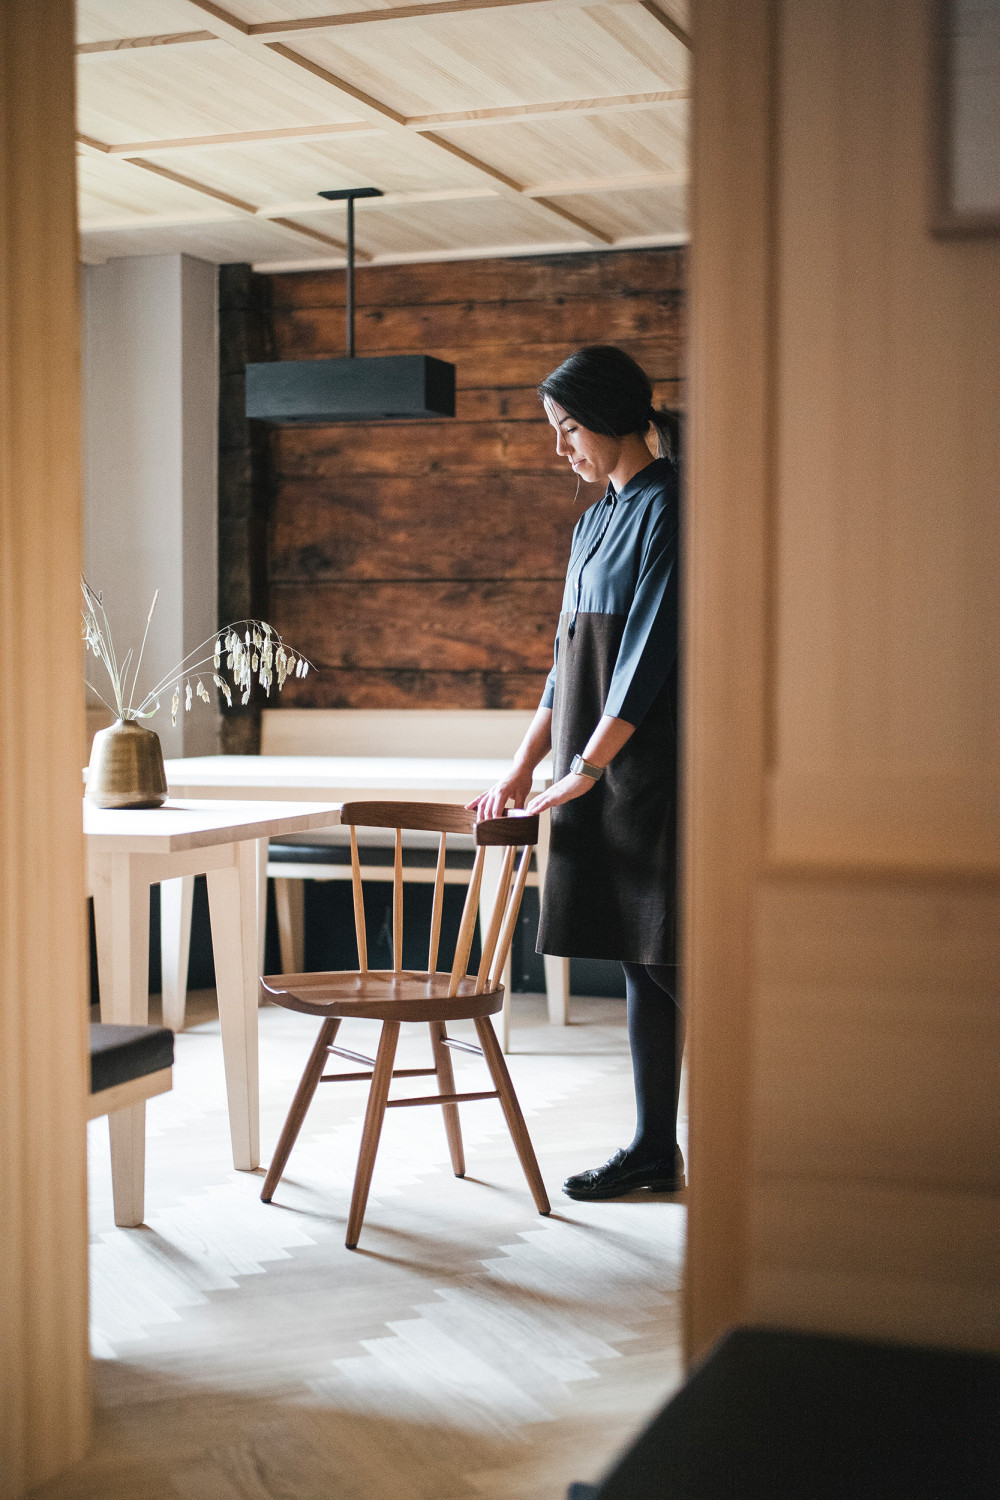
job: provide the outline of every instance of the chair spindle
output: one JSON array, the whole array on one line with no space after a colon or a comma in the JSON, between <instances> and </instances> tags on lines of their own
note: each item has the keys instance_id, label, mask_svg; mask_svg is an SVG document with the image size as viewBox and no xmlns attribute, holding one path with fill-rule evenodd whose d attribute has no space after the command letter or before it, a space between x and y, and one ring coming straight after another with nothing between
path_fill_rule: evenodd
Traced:
<instances>
[{"instance_id":1,"label":"chair spindle","mask_svg":"<svg viewBox=\"0 0 1000 1500\"><path fill-rule=\"evenodd\" d=\"M457 995L461 979L466 977L468 964L478 912L478 907L486 849L481 845L477 847L472 873L467 891L453 963L449 988L449 998Z\"/></svg>"},{"instance_id":2,"label":"chair spindle","mask_svg":"<svg viewBox=\"0 0 1000 1500\"><path fill-rule=\"evenodd\" d=\"M393 899L393 971L398 974L402 971L403 963L403 858L402 829L398 827L395 830L395 845Z\"/></svg>"},{"instance_id":3,"label":"chair spindle","mask_svg":"<svg viewBox=\"0 0 1000 1500\"><path fill-rule=\"evenodd\" d=\"M359 972L368 972L366 930L362 881L356 828L352 823L350 830L353 900Z\"/></svg>"},{"instance_id":4,"label":"chair spindle","mask_svg":"<svg viewBox=\"0 0 1000 1500\"><path fill-rule=\"evenodd\" d=\"M440 835L439 849L435 877L428 954L428 972L435 973L437 964L443 909L444 882L446 863L446 848L447 834L443 831Z\"/></svg>"},{"instance_id":5,"label":"chair spindle","mask_svg":"<svg viewBox=\"0 0 1000 1500\"><path fill-rule=\"evenodd\" d=\"M488 930L483 939L481 960L477 977L476 993L482 993L486 986L491 965L507 907L516 848L512 845L505 850L500 878L498 882L493 910Z\"/></svg>"},{"instance_id":6,"label":"chair spindle","mask_svg":"<svg viewBox=\"0 0 1000 1500\"><path fill-rule=\"evenodd\" d=\"M494 990L498 987L506 964L529 870L533 847L529 845L523 848L512 895L507 903L502 935L496 954L489 980L489 989Z\"/></svg>"}]
</instances>

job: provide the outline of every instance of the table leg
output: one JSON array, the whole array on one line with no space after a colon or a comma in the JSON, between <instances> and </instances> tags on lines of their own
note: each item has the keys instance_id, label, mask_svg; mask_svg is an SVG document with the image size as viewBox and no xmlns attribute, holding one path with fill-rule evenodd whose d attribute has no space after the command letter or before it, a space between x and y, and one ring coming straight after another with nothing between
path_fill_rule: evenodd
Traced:
<instances>
[{"instance_id":1,"label":"table leg","mask_svg":"<svg viewBox=\"0 0 1000 1500\"><path fill-rule=\"evenodd\" d=\"M102 1022L143 1025L148 1019L149 883L133 874L128 856L112 857L93 871L93 886ZM143 1223L144 1210L145 1102L111 1113L109 1123L115 1225L133 1228Z\"/></svg>"},{"instance_id":2,"label":"table leg","mask_svg":"<svg viewBox=\"0 0 1000 1500\"><path fill-rule=\"evenodd\" d=\"M194 882L194 876L186 876L160 882L160 893L162 1002L163 1024L176 1032L183 1031L185 1020L187 978L189 961Z\"/></svg>"},{"instance_id":3,"label":"table leg","mask_svg":"<svg viewBox=\"0 0 1000 1500\"><path fill-rule=\"evenodd\" d=\"M256 881L257 903L257 965L258 977L264 973L266 940L267 894L267 869L269 838L256 839Z\"/></svg>"},{"instance_id":4,"label":"table leg","mask_svg":"<svg viewBox=\"0 0 1000 1500\"><path fill-rule=\"evenodd\" d=\"M255 841L251 840L232 846L233 864L209 871L207 879L234 1164L237 1169L253 1171L259 1164L258 1036L257 1031L258 981L257 946L257 857Z\"/></svg>"},{"instance_id":5,"label":"table leg","mask_svg":"<svg viewBox=\"0 0 1000 1500\"><path fill-rule=\"evenodd\" d=\"M568 1025L570 992L569 959L559 956L543 955L549 1019L551 1025ZM549 852L550 819L544 814L539 820L539 840L536 849L536 863L538 875L540 900L543 892Z\"/></svg>"}]
</instances>

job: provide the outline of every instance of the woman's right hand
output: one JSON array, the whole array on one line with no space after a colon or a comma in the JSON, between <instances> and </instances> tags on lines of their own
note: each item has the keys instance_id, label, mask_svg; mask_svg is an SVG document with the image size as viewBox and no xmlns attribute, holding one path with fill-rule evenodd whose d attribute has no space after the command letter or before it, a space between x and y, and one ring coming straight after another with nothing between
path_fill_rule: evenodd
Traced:
<instances>
[{"instance_id":1,"label":"woman's right hand","mask_svg":"<svg viewBox=\"0 0 1000 1500\"><path fill-rule=\"evenodd\" d=\"M523 808L531 792L532 770L515 766L508 775L499 781L486 792L466 804L467 810L475 810L478 821L502 817L509 803L516 809Z\"/></svg>"}]
</instances>

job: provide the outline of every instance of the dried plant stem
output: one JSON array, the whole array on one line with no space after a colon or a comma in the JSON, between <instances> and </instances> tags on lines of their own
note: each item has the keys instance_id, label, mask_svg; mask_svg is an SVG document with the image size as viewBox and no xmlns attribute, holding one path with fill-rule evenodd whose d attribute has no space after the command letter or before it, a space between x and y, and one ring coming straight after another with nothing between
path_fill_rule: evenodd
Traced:
<instances>
[{"instance_id":1,"label":"dried plant stem","mask_svg":"<svg viewBox=\"0 0 1000 1500\"><path fill-rule=\"evenodd\" d=\"M132 688L129 698L129 710L131 711L137 681L151 622L158 598L159 590L157 589L154 593L143 636L140 650L133 677Z\"/></svg>"},{"instance_id":2,"label":"dried plant stem","mask_svg":"<svg viewBox=\"0 0 1000 1500\"><path fill-rule=\"evenodd\" d=\"M111 680L116 708L112 706L92 683L87 684L101 702L123 722L152 717L160 707L160 694L173 686L171 716L174 722L183 691L185 710L191 707L194 694L209 704L212 698L199 677L195 686L190 679L200 672L211 670L212 681L232 707L232 689L221 672L223 656L244 704L249 700L254 675L268 696L275 679L279 692L292 669L298 677L304 675L313 664L298 652L289 649L278 632L266 621L250 618L231 623L213 633L188 654L144 696L137 706L135 702L138 680L159 592L154 593L135 666L131 647L119 665L102 595L81 579L84 600L83 633L87 646L103 663Z\"/></svg>"}]
</instances>

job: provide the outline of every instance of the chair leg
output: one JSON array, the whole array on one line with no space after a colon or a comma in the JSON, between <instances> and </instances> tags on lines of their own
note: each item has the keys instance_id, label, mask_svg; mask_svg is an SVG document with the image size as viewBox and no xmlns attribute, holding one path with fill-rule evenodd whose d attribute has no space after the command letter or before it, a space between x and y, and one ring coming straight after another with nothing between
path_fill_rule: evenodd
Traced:
<instances>
[{"instance_id":1,"label":"chair leg","mask_svg":"<svg viewBox=\"0 0 1000 1500\"><path fill-rule=\"evenodd\" d=\"M550 1211L550 1205L529 1135L492 1022L488 1017L475 1019L475 1024L484 1056L497 1089L512 1139L539 1213L546 1216Z\"/></svg>"},{"instance_id":2,"label":"chair leg","mask_svg":"<svg viewBox=\"0 0 1000 1500\"><path fill-rule=\"evenodd\" d=\"M451 1053L444 1043L447 1034L444 1022L430 1022L429 1026L440 1094L452 1094L456 1092ZM465 1176L465 1160L458 1106L454 1104L442 1105L445 1128L452 1162L455 1175L460 1178Z\"/></svg>"},{"instance_id":3,"label":"chair leg","mask_svg":"<svg viewBox=\"0 0 1000 1500\"><path fill-rule=\"evenodd\" d=\"M317 1039L295 1094L266 1175L260 1199L269 1203L281 1177L289 1155L294 1145L326 1064L327 1050L334 1040L340 1025L340 1019L327 1019L322 1024Z\"/></svg>"},{"instance_id":4,"label":"chair leg","mask_svg":"<svg viewBox=\"0 0 1000 1500\"><path fill-rule=\"evenodd\" d=\"M393 1070L394 1059L400 1028L400 1022L386 1021L383 1025L370 1089L345 1241L347 1248L356 1248L361 1231Z\"/></svg>"}]
</instances>

